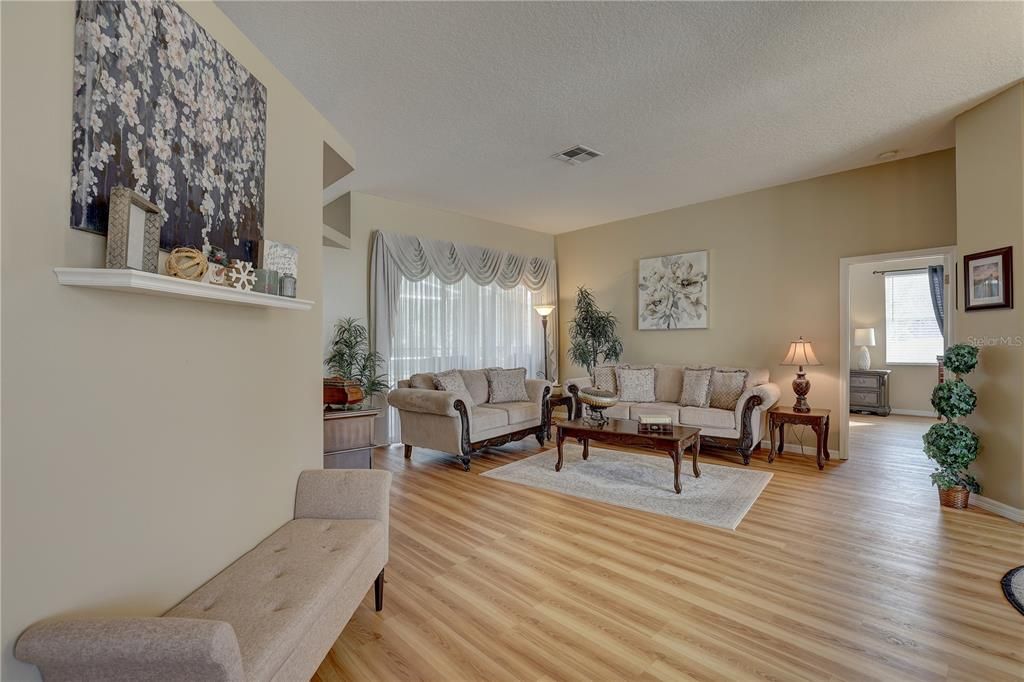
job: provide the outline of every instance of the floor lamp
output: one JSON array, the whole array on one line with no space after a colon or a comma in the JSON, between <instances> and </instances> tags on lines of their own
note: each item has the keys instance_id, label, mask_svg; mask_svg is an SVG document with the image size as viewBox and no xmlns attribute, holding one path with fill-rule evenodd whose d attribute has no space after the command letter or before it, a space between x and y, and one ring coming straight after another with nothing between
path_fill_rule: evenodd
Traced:
<instances>
[{"instance_id":1,"label":"floor lamp","mask_svg":"<svg viewBox=\"0 0 1024 682\"><path fill-rule=\"evenodd\" d=\"M543 344L544 380L550 380L548 373L548 349L547 330L548 318L555 308L554 305L543 304L534 306L535 311L540 315L542 321L543 335Z\"/></svg>"}]
</instances>

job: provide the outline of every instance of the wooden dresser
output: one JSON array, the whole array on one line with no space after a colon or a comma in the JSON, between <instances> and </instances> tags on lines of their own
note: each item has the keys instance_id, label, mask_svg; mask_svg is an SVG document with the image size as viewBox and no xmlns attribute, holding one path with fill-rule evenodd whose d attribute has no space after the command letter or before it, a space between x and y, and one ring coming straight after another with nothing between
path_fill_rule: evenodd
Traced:
<instances>
[{"instance_id":1,"label":"wooden dresser","mask_svg":"<svg viewBox=\"0 0 1024 682\"><path fill-rule=\"evenodd\" d=\"M341 468L345 469L360 468L372 469L372 458L374 423L375 419L381 412L377 409L342 410L329 408L324 410L324 469Z\"/></svg>"},{"instance_id":2,"label":"wooden dresser","mask_svg":"<svg viewBox=\"0 0 1024 682\"><path fill-rule=\"evenodd\" d=\"M850 412L869 413L887 417L891 412L889 393L889 387L891 370L870 370L851 370L849 383L850 405Z\"/></svg>"}]
</instances>

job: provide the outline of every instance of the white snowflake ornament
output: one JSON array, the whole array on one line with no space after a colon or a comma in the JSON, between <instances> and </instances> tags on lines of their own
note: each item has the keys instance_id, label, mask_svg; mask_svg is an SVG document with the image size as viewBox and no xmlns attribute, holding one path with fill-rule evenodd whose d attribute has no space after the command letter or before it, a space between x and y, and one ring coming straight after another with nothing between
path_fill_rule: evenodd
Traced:
<instances>
[{"instance_id":1,"label":"white snowflake ornament","mask_svg":"<svg viewBox=\"0 0 1024 682\"><path fill-rule=\"evenodd\" d=\"M226 274L226 281L227 285L233 288L245 291L251 291L255 285L256 275L252 264L246 261L236 260L232 260Z\"/></svg>"}]
</instances>

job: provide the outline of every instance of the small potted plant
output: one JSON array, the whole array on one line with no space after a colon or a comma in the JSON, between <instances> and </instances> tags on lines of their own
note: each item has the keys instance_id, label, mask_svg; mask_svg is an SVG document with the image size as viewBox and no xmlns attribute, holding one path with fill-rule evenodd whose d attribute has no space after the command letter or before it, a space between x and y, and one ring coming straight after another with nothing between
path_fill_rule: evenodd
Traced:
<instances>
[{"instance_id":1,"label":"small potted plant","mask_svg":"<svg viewBox=\"0 0 1024 682\"><path fill-rule=\"evenodd\" d=\"M931 403L945 421L933 425L923 437L925 454L936 463L936 469L931 475L932 483L938 487L940 505L960 509L967 508L970 491L979 492L980 487L975 478L967 472L969 466L976 458L979 447L979 440L976 434L963 424L956 423L956 419L970 414L974 411L977 401L975 392L962 378L977 366L978 348L967 344L959 344L950 347L943 356L944 367L954 374L954 380L938 384L933 391Z\"/></svg>"},{"instance_id":2,"label":"small potted plant","mask_svg":"<svg viewBox=\"0 0 1024 682\"><path fill-rule=\"evenodd\" d=\"M354 318L343 318L336 323L331 348L323 364L332 372L333 378L324 378L324 404L354 406L383 393L389 389L388 377L378 371L385 361L380 354L370 349L367 329Z\"/></svg>"}]
</instances>

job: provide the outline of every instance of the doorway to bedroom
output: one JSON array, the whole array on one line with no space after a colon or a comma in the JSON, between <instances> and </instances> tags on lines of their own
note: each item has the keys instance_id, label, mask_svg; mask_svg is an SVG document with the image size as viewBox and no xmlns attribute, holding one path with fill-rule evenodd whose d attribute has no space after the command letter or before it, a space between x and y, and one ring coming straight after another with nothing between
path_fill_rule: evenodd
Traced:
<instances>
[{"instance_id":1,"label":"doorway to bedroom","mask_svg":"<svg viewBox=\"0 0 1024 682\"><path fill-rule=\"evenodd\" d=\"M920 448L904 443L907 433L924 432L936 417L929 398L940 376L939 358L949 344L956 307L956 260L953 246L840 259L840 338L842 343L840 373L840 411L847 428L841 430L840 452L854 457L859 447L885 448L904 457Z\"/></svg>"}]
</instances>

